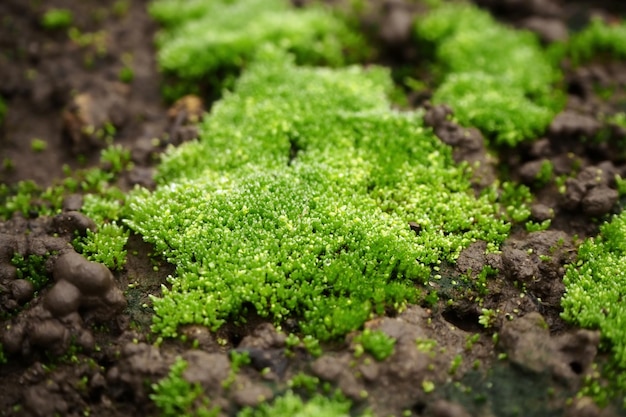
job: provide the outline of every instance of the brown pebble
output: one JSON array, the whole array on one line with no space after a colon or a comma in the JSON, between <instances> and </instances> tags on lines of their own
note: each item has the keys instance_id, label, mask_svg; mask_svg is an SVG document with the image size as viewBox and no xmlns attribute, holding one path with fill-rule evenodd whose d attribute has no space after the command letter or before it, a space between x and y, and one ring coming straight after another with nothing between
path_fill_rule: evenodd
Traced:
<instances>
[{"instance_id":1,"label":"brown pebble","mask_svg":"<svg viewBox=\"0 0 626 417\"><path fill-rule=\"evenodd\" d=\"M53 315L57 317L62 317L78 310L80 305L81 295L80 291L74 285L64 280L62 280L57 282L45 296L44 301L44 307Z\"/></svg>"},{"instance_id":2,"label":"brown pebble","mask_svg":"<svg viewBox=\"0 0 626 417\"><path fill-rule=\"evenodd\" d=\"M33 284L29 281L24 279L19 279L12 281L9 285L12 297L19 303L23 303L28 301L33 298L34 292L34 288Z\"/></svg>"},{"instance_id":3,"label":"brown pebble","mask_svg":"<svg viewBox=\"0 0 626 417\"><path fill-rule=\"evenodd\" d=\"M29 334L29 339L32 344L50 349L52 346L60 344L65 345L69 338L69 332L60 322L55 319L48 319L35 324L32 328L32 330Z\"/></svg>"},{"instance_id":4,"label":"brown pebble","mask_svg":"<svg viewBox=\"0 0 626 417\"><path fill-rule=\"evenodd\" d=\"M55 280L66 280L77 287L84 295L105 295L114 285L114 280L110 271L102 264L89 261L79 254L72 251L61 256L55 263L53 274Z\"/></svg>"}]
</instances>

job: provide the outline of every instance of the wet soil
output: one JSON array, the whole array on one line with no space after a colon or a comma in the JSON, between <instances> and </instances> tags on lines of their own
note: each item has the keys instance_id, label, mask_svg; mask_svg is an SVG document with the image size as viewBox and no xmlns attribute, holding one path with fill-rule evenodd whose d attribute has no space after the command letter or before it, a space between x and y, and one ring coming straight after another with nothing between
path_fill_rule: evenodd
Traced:
<instances>
[{"instance_id":1,"label":"wet soil","mask_svg":"<svg viewBox=\"0 0 626 417\"><path fill-rule=\"evenodd\" d=\"M324 354L316 358L301 346L290 346L286 334L297 329L296 320L285 321L281 331L258 317L249 317L244 325L228 325L214 334L199 325L180 329L187 341L156 340L149 330L151 319L150 294L157 295L174 268L151 254L152 248L132 234L128 243L128 262L122 270L113 272L78 255L69 242L95 225L80 212L81 198L67 195L62 213L54 217L14 218L0 224L0 338L9 362L0 366L0 416L118 416L159 414L149 397L152 384L165 376L178 355L190 363L183 377L199 385L225 416L282 394L290 379L302 371L338 388L355 404L356 413L370 407L378 416L609 416L626 414L616 405L602 410L585 397L574 397L585 379L607 355L599 348L599 332L571 327L559 317L565 265L575 259L577 245L586 237L595 235L601 222L624 207L616 192L615 175L626 176L625 130L606 122L603 116L626 110L626 64L606 61L575 68L564 62L568 106L552 123L543 137L513 149L487 150L480 132L451 123L449 107L428 105L429 91L407 92L409 104L425 109L425 121L445 143L453 147L455 161L481 162L473 177L477 192L496 179L525 183L533 190L532 217L537 222L552 219L549 230L530 233L519 227L498 254L485 254L485 243L477 242L463 252L456 265L443 265L429 283L438 299L368 323L365 328L378 329L397 339L394 353L383 362L357 353L356 333L324 348ZM97 165L100 150L113 143L130 150L134 168L125 171L117 184L125 190L136 183L149 187L157 154L169 143L176 144L196 136L193 124L204 105L194 96L169 106L162 102L152 42L156 29L141 0L88 2L4 0L0 5L0 92L9 108L0 132L0 181L10 186L29 179L44 187L55 183L68 171ZM610 20L626 14L626 7L615 2L499 1L477 0L499 18L515 26L536 31L545 42L562 39L598 14ZM410 39L410 22L424 7L403 1L373 1L360 17L379 53L376 61L393 66L394 73L429 78ZM20 278L10 259L15 255L46 257L38 272L51 279L39 288ZM69 37L67 29L45 29L40 22L44 12L54 7L71 9L78 32ZM228 386L230 351L247 352L252 360ZM545 161L551 161L555 175L545 183L536 180ZM487 265L495 272L483 280L478 274ZM35 151L33 139L45 141L45 150ZM601 142L587 139L600 135L607 139ZM121 75L130 67L133 79Z\"/></svg>"}]
</instances>

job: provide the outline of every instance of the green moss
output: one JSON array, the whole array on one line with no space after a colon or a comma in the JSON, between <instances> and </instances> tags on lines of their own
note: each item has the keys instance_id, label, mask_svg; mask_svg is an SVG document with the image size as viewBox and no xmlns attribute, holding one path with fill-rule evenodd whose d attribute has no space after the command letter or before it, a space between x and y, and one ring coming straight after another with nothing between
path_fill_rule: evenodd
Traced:
<instances>
[{"instance_id":1,"label":"green moss","mask_svg":"<svg viewBox=\"0 0 626 417\"><path fill-rule=\"evenodd\" d=\"M359 327L370 318L419 300L420 290L414 286L430 277L430 267L444 260L454 261L462 249L480 238L497 248L511 226L497 217L499 209L492 193L475 199L466 167L454 164L450 150L422 125L420 114L403 114L390 110L385 95L390 83L388 74L378 68L333 70L296 67L282 54L272 48L244 73L235 91L216 104L201 128L201 139L167 153L159 170L159 187L154 193L138 192L131 199L129 225L177 267L176 276L169 279L170 288L163 288L163 298L153 299L156 313L153 330L174 337L179 324L198 323L216 329L229 320L240 320L252 311L279 322L289 316L299 315L303 332L324 340L341 336ZM419 236L409 228L409 220L421 225Z\"/></svg>"},{"instance_id":2,"label":"green moss","mask_svg":"<svg viewBox=\"0 0 626 417\"><path fill-rule=\"evenodd\" d=\"M114 174L118 174L130 166L131 160L130 150L124 148L120 145L111 145L101 151L100 161L103 165L108 166L109 170Z\"/></svg>"},{"instance_id":3,"label":"green moss","mask_svg":"<svg viewBox=\"0 0 626 417\"><path fill-rule=\"evenodd\" d=\"M129 231L113 222L111 223L103 223L95 233L88 229L85 237L81 237L73 241L75 249L89 260L101 263L113 270L121 270L125 264L127 252L124 248L127 242L129 235Z\"/></svg>"},{"instance_id":4,"label":"green moss","mask_svg":"<svg viewBox=\"0 0 626 417\"><path fill-rule=\"evenodd\" d=\"M426 49L432 47L437 69L440 75L440 84L433 96L434 103L446 103L453 107L457 119L464 125L477 127L497 144L515 145L521 141L534 138L542 133L563 104L562 95L551 88L560 76L551 58L541 48L535 36L529 33L510 29L496 22L488 13L473 6L448 3L436 8L416 22L416 36Z\"/></svg>"},{"instance_id":5,"label":"green moss","mask_svg":"<svg viewBox=\"0 0 626 417\"><path fill-rule=\"evenodd\" d=\"M568 53L575 65L591 60L594 56L605 54L611 58L622 59L626 59L626 21L622 21L614 24L607 24L600 18L594 18L589 25L580 32L570 38Z\"/></svg>"},{"instance_id":6,"label":"green moss","mask_svg":"<svg viewBox=\"0 0 626 417\"><path fill-rule=\"evenodd\" d=\"M37 138L36 138L31 141L31 150L34 152L39 153L45 151L47 148L47 142L41 139Z\"/></svg>"},{"instance_id":7,"label":"green moss","mask_svg":"<svg viewBox=\"0 0 626 417\"><path fill-rule=\"evenodd\" d=\"M41 22L42 27L50 30L67 28L72 24L73 20L73 15L71 11L66 9L56 8L52 8L45 13L42 17Z\"/></svg>"},{"instance_id":8,"label":"green moss","mask_svg":"<svg viewBox=\"0 0 626 417\"><path fill-rule=\"evenodd\" d=\"M0 97L0 126L2 126L7 110L7 106L1 96Z\"/></svg>"},{"instance_id":9,"label":"green moss","mask_svg":"<svg viewBox=\"0 0 626 417\"><path fill-rule=\"evenodd\" d=\"M293 9L286 0L244 0L234 1L222 0L209 2L198 0L157 0L150 5L150 13L166 27L158 37L158 62L165 72L187 80L201 80L215 86L223 85L224 79L244 68L258 49L265 44L271 44L295 54L301 63L339 66L364 54L366 47L360 35L348 28L345 23L326 9L316 6L303 9Z\"/></svg>"},{"instance_id":10,"label":"green moss","mask_svg":"<svg viewBox=\"0 0 626 417\"><path fill-rule=\"evenodd\" d=\"M0 217L7 219L11 217L16 212L20 212L23 216L28 217L33 209L31 202L36 195L41 192L40 188L32 181L28 180L18 182L16 186L4 188L2 194L2 201L0 201Z\"/></svg>"},{"instance_id":11,"label":"green moss","mask_svg":"<svg viewBox=\"0 0 626 417\"><path fill-rule=\"evenodd\" d=\"M46 270L46 263L49 256L29 255L26 257L15 252L11 260L11 264L17 268L17 279L25 279L31 282L36 290L41 289L50 280Z\"/></svg>"},{"instance_id":12,"label":"green moss","mask_svg":"<svg viewBox=\"0 0 626 417\"><path fill-rule=\"evenodd\" d=\"M161 417L215 417L219 415L219 408L210 406L209 400L203 395L203 391L201 385L197 383L193 384L187 381L183 378L183 374L188 365L184 359L178 357L172 366L168 375L157 383L151 385L154 393L150 394L150 398L159 409Z\"/></svg>"},{"instance_id":13,"label":"green moss","mask_svg":"<svg viewBox=\"0 0 626 417\"><path fill-rule=\"evenodd\" d=\"M287 391L285 394L277 398L270 404L262 404L256 408L245 408L237 414L237 417L289 417L293 416L304 417L346 417L350 415L351 402L342 396L336 396L336 398L328 398L320 395L316 395L306 401L291 391Z\"/></svg>"},{"instance_id":14,"label":"green moss","mask_svg":"<svg viewBox=\"0 0 626 417\"><path fill-rule=\"evenodd\" d=\"M579 248L577 261L567 267L564 282L566 286L566 292L562 300L563 311L562 316L565 320L587 328L600 329L602 338L602 346L612 352L614 359L614 367L623 373L626 368L626 328L623 324L626 319L626 309L623 302L624 289L626 285L626 242L626 212L622 212L600 228L600 234L595 238L587 239ZM612 388L626 392L626 379L617 379L622 386Z\"/></svg>"},{"instance_id":15,"label":"green moss","mask_svg":"<svg viewBox=\"0 0 626 417\"><path fill-rule=\"evenodd\" d=\"M240 371L242 367L251 364L251 359L247 351L237 352L239 351L232 351L229 353L230 363L230 370L229 374L226 379L222 381L222 388L229 389L235 381L237 376Z\"/></svg>"},{"instance_id":16,"label":"green moss","mask_svg":"<svg viewBox=\"0 0 626 417\"><path fill-rule=\"evenodd\" d=\"M393 354L396 341L395 339L387 335L381 331L375 330L365 329L362 333L357 336L354 341L356 348L355 356L359 357L364 352L371 354L377 361L381 361Z\"/></svg>"},{"instance_id":17,"label":"green moss","mask_svg":"<svg viewBox=\"0 0 626 417\"><path fill-rule=\"evenodd\" d=\"M626 309L621 308L621 290L626 284L626 278L622 272L626 263L626 241L623 237L626 233L626 211L602 226L600 233L595 239L588 239L579 247L577 263L568 266L564 280L567 290L562 302L564 310L562 317L585 327L599 328L602 332L605 339L610 342L612 348L621 366L626 366L626 329L620 323L626 316Z\"/></svg>"}]
</instances>

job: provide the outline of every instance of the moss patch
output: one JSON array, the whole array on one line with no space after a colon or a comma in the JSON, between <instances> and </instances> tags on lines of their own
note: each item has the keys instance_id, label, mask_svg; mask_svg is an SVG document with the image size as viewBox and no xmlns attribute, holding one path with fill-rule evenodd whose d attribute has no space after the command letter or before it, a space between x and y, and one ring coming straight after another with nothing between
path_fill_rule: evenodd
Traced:
<instances>
[{"instance_id":1,"label":"moss patch","mask_svg":"<svg viewBox=\"0 0 626 417\"><path fill-rule=\"evenodd\" d=\"M488 13L473 6L460 4L443 4L415 22L417 39L433 50L437 70L440 74L441 81L433 97L434 103L444 103L452 106L459 121L464 125L477 127L497 144L515 145L521 141L534 138L542 133L562 106L561 94L553 89L553 85L560 77L555 65L541 47L533 34L510 29L494 20Z\"/></svg>"},{"instance_id":2,"label":"moss patch","mask_svg":"<svg viewBox=\"0 0 626 417\"><path fill-rule=\"evenodd\" d=\"M156 314L153 329L167 336L177 336L177 326L187 323L203 324L215 329L229 320L242 320L251 310L279 322L288 316L299 316L302 332L327 340L359 328L366 320L420 299L417 284L427 280L433 267L443 260L454 261L462 249L477 239L487 240L494 249L506 237L510 225L498 218L494 193L475 199L465 167L453 164L450 150L422 126L420 114L391 112L385 93L391 82L384 70L351 68L336 70L296 67L283 53L268 49L243 75L234 92L215 105L212 113L204 122L200 140L170 151L160 169L160 187L153 193L141 192L131 199L129 225L177 267L177 276L170 279L171 288L165 289L163 298L153 300ZM421 225L418 235L408 227L409 220Z\"/></svg>"},{"instance_id":3,"label":"moss patch","mask_svg":"<svg viewBox=\"0 0 626 417\"><path fill-rule=\"evenodd\" d=\"M261 45L271 44L294 53L300 63L339 66L363 56L367 49L361 35L351 29L340 19L321 7L308 7L304 9L293 9L287 0L204 1L200 0L159 0L151 3L150 12L166 29L158 38L158 60L161 68L167 73L186 80L201 80L213 86L222 86L247 64Z\"/></svg>"},{"instance_id":4,"label":"moss patch","mask_svg":"<svg viewBox=\"0 0 626 417\"><path fill-rule=\"evenodd\" d=\"M621 367L626 367L626 328L622 325L626 317L626 308L623 304L623 289L626 284L626 244L624 238L626 234L626 212L623 212L602 226L600 234L595 238L586 240L579 248L577 263L568 266L564 280L567 290L562 302L564 311L562 315L566 320L576 323L584 327L597 328L601 330L603 338L610 346Z\"/></svg>"}]
</instances>

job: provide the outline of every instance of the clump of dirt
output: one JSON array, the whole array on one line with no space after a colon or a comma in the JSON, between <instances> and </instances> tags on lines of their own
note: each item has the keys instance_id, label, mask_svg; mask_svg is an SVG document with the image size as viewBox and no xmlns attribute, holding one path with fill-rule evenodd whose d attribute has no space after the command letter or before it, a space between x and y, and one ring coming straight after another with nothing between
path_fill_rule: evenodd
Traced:
<instances>
[{"instance_id":1,"label":"clump of dirt","mask_svg":"<svg viewBox=\"0 0 626 417\"><path fill-rule=\"evenodd\" d=\"M7 0L0 5L0 14L4 16L0 31L0 76L3 80L0 94L9 104L1 134L3 167L0 171L0 181L10 184L29 178L41 186L49 186L55 178L63 178L63 165L76 168L94 165L98 160L98 152L113 141L130 148L143 139L150 141L161 137L166 124L165 110L160 95L159 76L156 70L153 36L157 28L146 12L146 1L101 1L97 6L60 0L29 4L16 0ZM72 17L71 25L58 28L47 28L43 22L45 12L58 9L68 10ZM35 138L44 141L44 150L33 150L32 143Z\"/></svg>"},{"instance_id":2,"label":"clump of dirt","mask_svg":"<svg viewBox=\"0 0 626 417\"><path fill-rule=\"evenodd\" d=\"M95 339L89 328L94 324L109 323L126 308L126 299L117 285L112 273L104 265L89 261L75 251L70 243L73 236L83 234L89 229L95 229L95 224L79 212L69 211L50 218L41 217L28 222L18 217L2 225L1 239L5 244L1 267L3 278L0 284L3 288L10 289L2 301L3 312L13 317L0 330L0 340L6 352L12 355L20 355L26 358L36 357L44 349L53 355L63 355L73 343L87 352L95 348ZM18 269L10 263L16 255L25 258L37 256L46 258L44 275L53 276L54 284L44 285L34 282L31 275L25 279L18 279ZM34 284L42 285L42 289L35 298Z\"/></svg>"}]
</instances>

